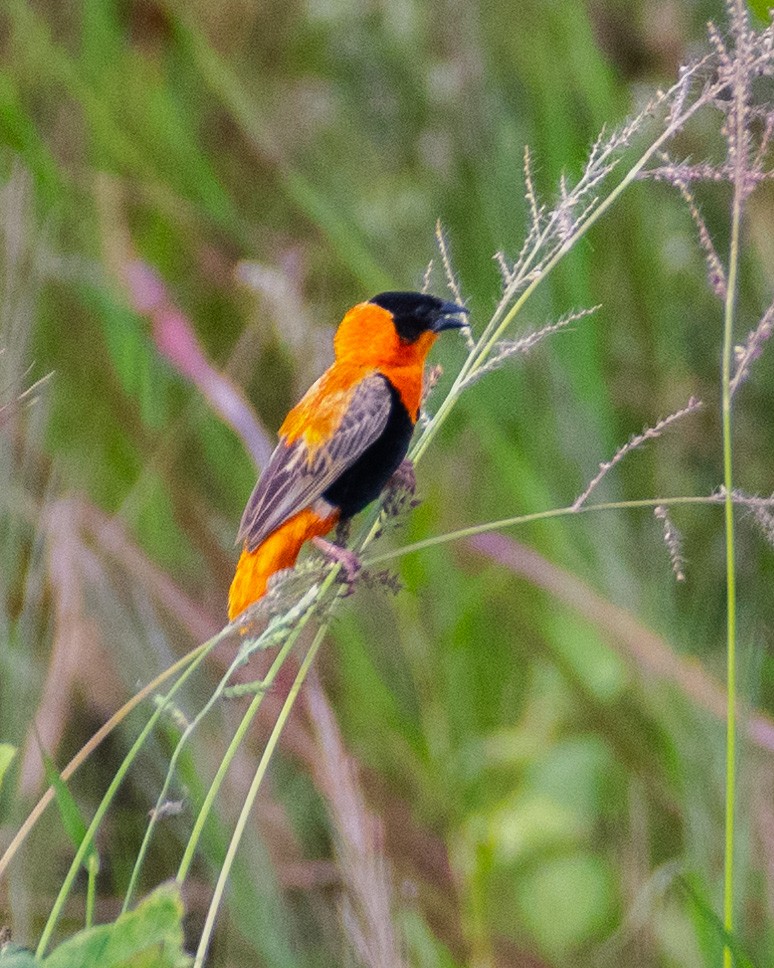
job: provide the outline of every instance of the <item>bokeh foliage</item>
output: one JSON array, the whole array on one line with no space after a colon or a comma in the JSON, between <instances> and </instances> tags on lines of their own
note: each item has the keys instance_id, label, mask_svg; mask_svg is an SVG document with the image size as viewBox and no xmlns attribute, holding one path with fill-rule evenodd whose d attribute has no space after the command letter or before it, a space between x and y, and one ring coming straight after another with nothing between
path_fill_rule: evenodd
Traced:
<instances>
[{"instance_id":1,"label":"bokeh foliage","mask_svg":"<svg viewBox=\"0 0 774 968\"><path fill-rule=\"evenodd\" d=\"M152 330L126 294L123 270L135 258L154 266L214 363L242 385L269 429L324 366L332 327L347 307L383 288L420 286L440 217L473 318L487 318L499 294L493 252L518 253L525 226L522 145L531 145L540 190L552 195L563 171L575 172L601 127L621 122L650 88L670 82L717 5L664 2L379 3L228 0L220 4L92 0L69 4L8 0L2 12L3 356L8 399L24 381L54 371L35 407L16 417L3 442L1 738L22 747L51 674L60 677L62 703L39 707L59 760L78 747L124 691L147 679L196 637L169 618L153 597L154 574L175 583L215 625L223 621L235 529L255 471L240 442L161 354ZM646 510L539 523L513 535L556 566L546 585L514 575L462 544L400 559L401 595L361 589L335 624L319 670L383 834L396 888L394 918L413 965L717 965L722 845L723 726L665 674L647 675L620 633L620 616L636 617L646 654L649 628L667 642L674 666L701 682L723 679L723 534L717 508L675 514L686 541L687 582L675 584L658 524ZM711 492L721 479L718 391L721 321L687 212L668 187L636 185L542 289L534 324L598 302L602 309L516 367L500 370L470 390L420 470L421 505L392 540L400 543L491 518L567 504L628 435L699 395L705 411L623 465L603 485L610 499ZM273 789L240 860L212 964L286 966L358 963L338 918L334 831L308 763L292 740L274 768ZM772 751L742 747L738 938L757 965L773 964L774 833ZM771 548L743 521L739 549L742 693L765 712L774 702L768 630L774 619ZM124 886L172 738L160 736L100 845L111 860L99 879L104 918ZM35 939L69 850L54 822L37 834L1 899L21 936ZM738 400L737 477L746 491L771 493L773 363L764 354ZM752 323L770 298L772 194L763 190L748 219L740 315ZM64 514L75 496L115 518L154 566L127 580L121 553L111 556ZM233 715L226 707L183 771L182 792L197 803ZM77 795L90 805L135 725L78 778ZM170 874L190 815L167 820L152 875ZM722 253L727 242L727 195L711 188L698 198ZM199 873L203 896L224 851L224 831L211 833ZM680 146L693 158L713 155L718 135L697 125ZM583 583L589 611L570 606L561 590L567 575ZM26 801L6 785L3 823L18 824ZM465 351L450 340L434 357L452 372ZM195 937L203 898L192 896L190 932Z\"/></svg>"}]
</instances>

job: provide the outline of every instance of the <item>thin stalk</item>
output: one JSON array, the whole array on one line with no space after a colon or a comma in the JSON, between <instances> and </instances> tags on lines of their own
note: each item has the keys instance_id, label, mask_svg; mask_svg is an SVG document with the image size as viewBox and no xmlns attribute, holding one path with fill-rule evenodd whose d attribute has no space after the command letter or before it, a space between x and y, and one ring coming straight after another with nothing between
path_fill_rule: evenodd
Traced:
<instances>
[{"instance_id":1,"label":"thin stalk","mask_svg":"<svg viewBox=\"0 0 774 968\"><path fill-rule=\"evenodd\" d=\"M205 642L192 650L157 676L130 699L100 728L61 771L62 781L68 781L89 756L100 744L139 704L156 691L167 680L179 672L196 659L210 644ZM55 799L55 791L52 785L44 793L29 814L0 859L0 878L3 876L14 857L47 807Z\"/></svg>"},{"instance_id":2,"label":"thin stalk","mask_svg":"<svg viewBox=\"0 0 774 968\"><path fill-rule=\"evenodd\" d=\"M543 520L573 516L593 511L602 511L656 507L661 505L668 506L704 504L719 504L725 499L719 495L683 496L667 498L662 497L590 504L579 507L572 505L495 520L438 535L363 559L363 567L369 567L429 548L476 536L477 535Z\"/></svg>"},{"instance_id":3,"label":"thin stalk","mask_svg":"<svg viewBox=\"0 0 774 968\"><path fill-rule=\"evenodd\" d=\"M741 228L745 191L745 174L747 166L745 131L745 85L739 77L734 87L734 111L736 158L727 287L724 310L724 325L722 367L722 436L725 497L724 506L726 553L727 627L727 707L724 875L724 927L727 934L732 934L734 919L734 862L736 751L736 589L734 531L732 438L732 369L734 357L734 324L736 312ZM730 945L724 944L723 968L732 968L734 959ZM737 50L737 66L743 56Z\"/></svg>"},{"instance_id":4,"label":"thin stalk","mask_svg":"<svg viewBox=\"0 0 774 968\"><path fill-rule=\"evenodd\" d=\"M128 910L160 815L160 811L172 782L178 761L188 741L195 730L212 709L228 684L233 674L242 662L241 657L237 655L219 681L208 700L182 733L170 758L164 781L157 797L155 807L151 814L139 851L135 860L121 910L123 914Z\"/></svg>"},{"instance_id":5,"label":"thin stalk","mask_svg":"<svg viewBox=\"0 0 774 968\"><path fill-rule=\"evenodd\" d=\"M209 946L216 918L235 857L247 824L248 818L258 794L270 761L295 701L327 631L327 623L324 623L318 630L301 665L268 740L241 811L224 860L207 914L194 962L193 968L202 968Z\"/></svg>"},{"instance_id":6,"label":"thin stalk","mask_svg":"<svg viewBox=\"0 0 774 968\"><path fill-rule=\"evenodd\" d=\"M75 879L100 825L132 763L140 751L166 706L206 657L230 629L225 628L201 647L195 659L172 686L145 725L124 759L105 793L81 842L55 901L36 950L36 955L39 959L43 957Z\"/></svg>"},{"instance_id":7,"label":"thin stalk","mask_svg":"<svg viewBox=\"0 0 774 968\"><path fill-rule=\"evenodd\" d=\"M727 355L724 349L723 371L723 453L725 496L724 508L726 544L727 632L727 708L726 763L725 838L724 863L724 928L730 934L733 929L734 885L735 780L736 694L736 596L733 504L732 493L732 428L730 390L730 368L726 362L730 357L732 349ZM731 968L733 961L731 949L727 944L724 948L724 968ZM732 323L727 323L727 329L731 328Z\"/></svg>"},{"instance_id":8,"label":"thin stalk","mask_svg":"<svg viewBox=\"0 0 774 968\"><path fill-rule=\"evenodd\" d=\"M95 852L90 857L88 864L88 873L85 918L85 926L87 929L93 926L96 894L96 880L99 868L99 861Z\"/></svg>"},{"instance_id":9,"label":"thin stalk","mask_svg":"<svg viewBox=\"0 0 774 968\"><path fill-rule=\"evenodd\" d=\"M273 684L287 657L314 611L311 607L302 617L290 633L261 683L261 689L253 698L241 721L223 757L200 809L180 863L175 881L182 884L188 873L206 822L215 799L221 787L226 774L254 718L267 691ZM321 585L318 597L321 598L332 584L338 573L338 568L332 570Z\"/></svg>"},{"instance_id":10,"label":"thin stalk","mask_svg":"<svg viewBox=\"0 0 774 968\"><path fill-rule=\"evenodd\" d=\"M257 713L265 693L259 692L253 698L241 721L221 762L198 814L175 878L178 884L182 884L187 876L206 822L217 794L234 757Z\"/></svg>"},{"instance_id":11,"label":"thin stalk","mask_svg":"<svg viewBox=\"0 0 774 968\"><path fill-rule=\"evenodd\" d=\"M208 700L196 716L187 726L180 737L170 760L165 777L133 868L122 908L122 913L128 909L162 806L172 781L177 763L190 737L222 695L237 668L247 660L239 649L236 655L216 686ZM288 631L284 642L261 685L262 692L270 688L289 653L304 628L314 613L314 601L302 611L298 620ZM335 579L336 572L332 572L321 585L314 598L318 602ZM236 751L235 747L224 766L223 762L215 778L223 777ZM254 644L254 648L259 648L262 637L271 634L272 628L271 623ZM208 811L212 800L209 796L205 803Z\"/></svg>"}]
</instances>

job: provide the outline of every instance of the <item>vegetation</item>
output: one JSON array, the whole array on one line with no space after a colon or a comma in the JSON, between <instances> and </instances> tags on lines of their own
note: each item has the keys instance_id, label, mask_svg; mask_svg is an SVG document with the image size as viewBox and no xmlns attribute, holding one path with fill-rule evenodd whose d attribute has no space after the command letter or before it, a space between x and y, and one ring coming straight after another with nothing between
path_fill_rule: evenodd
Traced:
<instances>
[{"instance_id":1,"label":"vegetation","mask_svg":"<svg viewBox=\"0 0 774 968\"><path fill-rule=\"evenodd\" d=\"M13 929L0 964L86 967L206 964L221 966L689 966L774 965L774 678L767 631L772 625L772 353L770 140L774 129L774 33L756 8L625 2L489 4L286 4L7 0L3 15L0 220L3 262L0 529L0 763L2 838L0 921ZM414 438L420 505L400 493L358 522L351 539L365 565L354 592L315 553L279 583L249 629L222 629L238 516L285 411L328 362L332 328L348 306L382 289L425 287L466 300L473 322L471 340L437 346L427 420Z\"/></svg>"}]
</instances>

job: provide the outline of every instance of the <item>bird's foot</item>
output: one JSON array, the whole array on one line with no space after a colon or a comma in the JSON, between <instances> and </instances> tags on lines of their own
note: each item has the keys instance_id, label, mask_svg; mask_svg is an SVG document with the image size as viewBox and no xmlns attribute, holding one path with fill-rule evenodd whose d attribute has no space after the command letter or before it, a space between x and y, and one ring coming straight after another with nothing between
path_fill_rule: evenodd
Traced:
<instances>
[{"instance_id":1,"label":"bird's foot","mask_svg":"<svg viewBox=\"0 0 774 968\"><path fill-rule=\"evenodd\" d=\"M413 508L414 504L413 498L416 492L416 479L413 462L406 457L387 482L385 489L384 510L388 518L395 517L408 505Z\"/></svg>"},{"instance_id":2,"label":"bird's foot","mask_svg":"<svg viewBox=\"0 0 774 968\"><path fill-rule=\"evenodd\" d=\"M344 520L340 520L337 525L334 536L334 544L340 547L344 547L349 541L351 529L351 519Z\"/></svg>"},{"instance_id":3,"label":"bird's foot","mask_svg":"<svg viewBox=\"0 0 774 968\"><path fill-rule=\"evenodd\" d=\"M313 538L312 542L321 552L326 559L341 566L343 574L343 580L348 587L347 594L354 592L355 583L362 570L362 562L356 553L318 536Z\"/></svg>"},{"instance_id":4,"label":"bird's foot","mask_svg":"<svg viewBox=\"0 0 774 968\"><path fill-rule=\"evenodd\" d=\"M416 493L416 479L414 465L410 459L405 458L387 482L387 488L392 491L402 491L407 493L412 496Z\"/></svg>"}]
</instances>

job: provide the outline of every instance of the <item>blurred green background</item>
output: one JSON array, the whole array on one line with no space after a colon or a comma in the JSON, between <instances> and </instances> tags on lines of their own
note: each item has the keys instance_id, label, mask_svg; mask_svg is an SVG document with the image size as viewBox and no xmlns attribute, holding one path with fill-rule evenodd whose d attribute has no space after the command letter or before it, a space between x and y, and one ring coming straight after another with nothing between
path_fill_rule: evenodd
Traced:
<instances>
[{"instance_id":1,"label":"blurred green background","mask_svg":"<svg viewBox=\"0 0 774 968\"><path fill-rule=\"evenodd\" d=\"M0 441L0 737L23 748L0 805L5 844L42 785L35 734L61 766L129 693L223 623L236 528L256 472L240 440L169 357L125 276L136 259L155 270L182 323L178 350L207 374L206 360L245 393L272 434L291 404L328 363L332 328L349 306L385 288L418 288L435 249L434 225L440 218L475 325L483 326L500 296L494 252L518 253L525 228L522 146L533 151L538 189L552 198L562 171L576 176L600 128L621 123L703 43L707 18L723 18L721 4L702 0L524 0L520 3L399 0L224 0L220 4L111 0L6 0L0 13L1 406L50 372L31 408L6 408ZM380 895L406 962L423 966L699 966L720 964L723 818L724 545L720 510L694 507L672 514L685 539L686 582L675 583L660 525L648 510L585 515L512 531L497 548L505 566L463 542L409 556L395 564L405 590L360 589L337 617L317 668L350 766L333 766L330 743L307 707L298 707L244 846L210 960L220 968L382 964L358 944L354 898ZM569 504L626 437L699 395L707 407L616 469L598 493L607 500L710 492L720 483L719 380L722 309L710 291L692 223L678 195L660 184L638 183L547 282L521 324L538 326L574 308L603 304L599 312L469 391L418 470L421 505L381 548L495 518ZM772 555L748 515L739 514L741 691L762 712L740 752L738 938L755 965L774 965L774 736ZM101 836L100 919L114 918L175 734L172 723L134 771ZM20 941L35 942L72 853L52 811L0 889L0 912ZM196 808L239 710L227 703L199 736L176 789L184 809L164 823L144 887L173 874ZM767 354L737 398L736 475L745 491L771 493L774 364ZM746 225L739 340L771 299L773 195L757 194ZM191 944L197 938L218 864L266 724L252 736L186 897ZM347 855L348 821L334 790L355 768L392 887ZM84 810L91 811L143 719L131 720L79 774L73 788ZM722 254L727 246L728 190L712 186L698 198ZM716 117L682 147L695 159L717 151ZM452 338L433 351L449 378L465 355ZM203 681L182 703L189 716L208 693ZM76 898L62 924L72 930L83 913Z\"/></svg>"}]
</instances>

